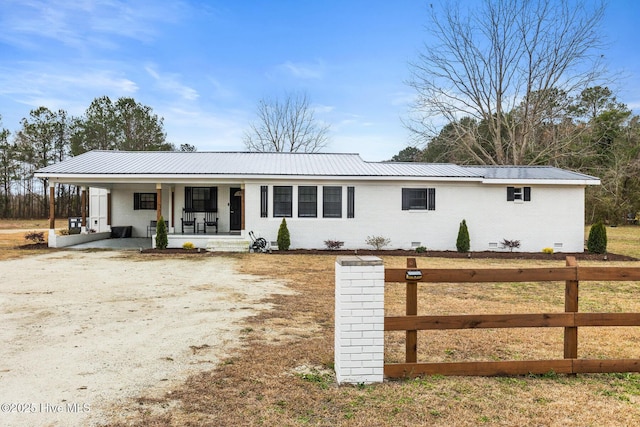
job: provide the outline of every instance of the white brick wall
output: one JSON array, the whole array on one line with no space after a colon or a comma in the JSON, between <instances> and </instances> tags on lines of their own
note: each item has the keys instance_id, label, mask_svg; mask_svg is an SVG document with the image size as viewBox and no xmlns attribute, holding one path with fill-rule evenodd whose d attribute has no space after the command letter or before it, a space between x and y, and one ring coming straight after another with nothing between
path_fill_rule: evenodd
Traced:
<instances>
[{"instance_id":1,"label":"white brick wall","mask_svg":"<svg viewBox=\"0 0 640 427\"><path fill-rule=\"evenodd\" d=\"M334 356L336 376L338 383L374 383L383 381L384 355L384 267L381 258L370 256L342 256L337 258L335 270L335 349Z\"/></svg>"}]
</instances>

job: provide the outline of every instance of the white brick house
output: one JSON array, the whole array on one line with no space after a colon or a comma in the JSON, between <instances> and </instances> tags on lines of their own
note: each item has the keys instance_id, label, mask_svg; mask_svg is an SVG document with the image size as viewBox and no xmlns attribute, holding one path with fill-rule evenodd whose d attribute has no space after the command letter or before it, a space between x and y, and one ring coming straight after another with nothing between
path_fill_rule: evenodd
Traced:
<instances>
[{"instance_id":1,"label":"white brick house","mask_svg":"<svg viewBox=\"0 0 640 427\"><path fill-rule=\"evenodd\" d=\"M443 164L366 162L356 154L247 153L239 152L138 152L92 151L39 170L35 176L47 179L53 196L56 183L79 185L86 191L88 212L84 226L102 232L117 226L131 227L133 236L145 237L149 223L162 215L169 224L170 246L180 246L187 238L202 247L213 239L230 238L247 239L247 232L252 230L274 243L280 223L285 217L291 236L291 248L325 248L324 240L343 240L345 249L367 248L366 236L382 236L391 239L388 249L411 249L421 245L433 250L454 250L459 224L464 219L468 224L472 251L501 250L499 244L504 239L521 241L520 251L538 252L547 246L561 252L582 252L584 244L584 190L587 185L597 185L601 182L595 177L551 167L518 167L462 166ZM205 211L215 212L218 222L218 233L204 232L201 226ZM183 232L181 219L185 209L195 212L197 226Z\"/></svg>"}]
</instances>

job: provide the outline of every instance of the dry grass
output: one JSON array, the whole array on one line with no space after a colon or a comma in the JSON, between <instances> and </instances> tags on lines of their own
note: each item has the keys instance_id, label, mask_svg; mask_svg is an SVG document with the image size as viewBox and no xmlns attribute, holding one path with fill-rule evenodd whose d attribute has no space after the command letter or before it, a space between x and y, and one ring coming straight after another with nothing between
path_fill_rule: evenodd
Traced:
<instances>
[{"instance_id":1,"label":"dry grass","mask_svg":"<svg viewBox=\"0 0 640 427\"><path fill-rule=\"evenodd\" d=\"M193 425L294 426L301 425L334 426L493 425L598 426L602 425L623 426L640 424L640 374L559 376L554 375L490 378L434 376L367 386L336 386L332 375L333 353L333 302L334 258L329 256L291 255L242 255L238 257L243 272L285 279L297 293L289 296L277 296L271 299L277 308L251 319L239 338L244 344L243 350L227 360L216 370L192 377L185 385L159 401L139 400L137 416L120 425ZM539 329L452 332L424 332L419 335L420 360L488 360L562 357L562 329ZM514 312L563 311L563 284L524 283L475 285L455 284L420 286L420 313ZM640 331L636 328L585 329L581 329L579 350L582 357L638 357L640 350ZM640 292L638 283L581 283L580 311L639 311L640 302L630 296ZM419 267L560 266L560 262L530 261L460 260L419 258ZM385 297L387 313L401 314L404 309L404 291L401 284L388 285ZM385 356L388 361L403 360L403 336L387 334ZM640 237L640 228L627 228L621 247ZM390 257L383 259L388 267L404 267L407 258ZM617 251L617 235L610 239L612 253ZM159 407L173 408L159 413ZM635 237L627 237L631 230Z\"/></svg>"},{"instance_id":2,"label":"dry grass","mask_svg":"<svg viewBox=\"0 0 640 427\"><path fill-rule=\"evenodd\" d=\"M333 343L334 258L329 256L245 254L237 256L242 272L272 277L287 281L296 294L270 298L276 308L249 320L238 339L244 346L215 370L191 377L184 385L159 399L142 397L127 410L129 417L111 425L174 426L293 426L304 425L327 426L501 425L588 426L623 426L640 424L640 374L558 376L554 375L490 378L434 376L367 386L336 386L332 375ZM421 332L419 338L419 360L479 360L557 358L562 356L562 330L537 329L454 332ZM420 286L420 313L487 313L563 311L563 284L486 284L485 285L449 284ZM640 353L640 328L582 328L580 334L580 357L638 357ZM640 283L619 283L581 283L580 311L640 311ZM419 267L490 267L563 265L557 261L454 260L431 258L418 258ZM639 256L640 227L608 228L611 252ZM404 308L404 291L401 284L392 284L386 290L386 312L400 315ZM403 360L403 335L387 334L385 358L389 361ZM387 267L404 267L406 258L387 256L384 260Z\"/></svg>"}]
</instances>

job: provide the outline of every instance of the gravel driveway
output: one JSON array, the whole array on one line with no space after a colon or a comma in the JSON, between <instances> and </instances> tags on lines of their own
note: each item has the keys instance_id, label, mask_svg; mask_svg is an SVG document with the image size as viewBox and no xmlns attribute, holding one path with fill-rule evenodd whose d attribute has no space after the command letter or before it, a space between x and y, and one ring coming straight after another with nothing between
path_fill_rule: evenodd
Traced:
<instances>
[{"instance_id":1,"label":"gravel driveway","mask_svg":"<svg viewBox=\"0 0 640 427\"><path fill-rule=\"evenodd\" d=\"M137 254L118 252L79 252L65 251L0 262L0 405L0 426L53 425L93 425L107 421L110 412L121 417L133 398L143 393L147 396L162 392L184 380L191 373L211 369L231 350L238 345L242 319L270 307L260 301L270 294L288 292L284 285L258 277L238 274L235 269L237 261L225 257L171 258L146 258Z\"/></svg>"}]
</instances>

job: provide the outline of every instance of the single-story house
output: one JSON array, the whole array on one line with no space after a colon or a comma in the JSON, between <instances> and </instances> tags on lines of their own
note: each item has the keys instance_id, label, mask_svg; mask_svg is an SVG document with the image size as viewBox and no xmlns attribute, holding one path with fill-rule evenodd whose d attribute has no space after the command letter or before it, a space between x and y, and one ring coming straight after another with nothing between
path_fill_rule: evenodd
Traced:
<instances>
[{"instance_id":1,"label":"single-story house","mask_svg":"<svg viewBox=\"0 0 640 427\"><path fill-rule=\"evenodd\" d=\"M366 162L358 154L222 152L145 152L91 151L39 170L35 175L48 181L53 213L55 184L72 184L82 187L83 200L82 233L105 237L116 228L128 230L133 237L151 236L155 231L148 227L162 216L168 225L170 247L180 247L189 240L198 247L220 250L234 240L240 248L247 250L250 230L276 247L279 226L285 218L290 234L291 248L323 249L327 240L343 241L345 249L371 248L365 242L370 235L391 239L387 249L414 249L422 245L431 250L455 250L460 221L467 221L472 251L500 250L503 239L520 241L519 251L538 252L549 246L557 252L582 252L584 248L584 193L586 185L600 185L599 178L547 166L461 166L449 164ZM50 245L65 245L56 237L51 217ZM206 227L205 217L217 222Z\"/></svg>"}]
</instances>

